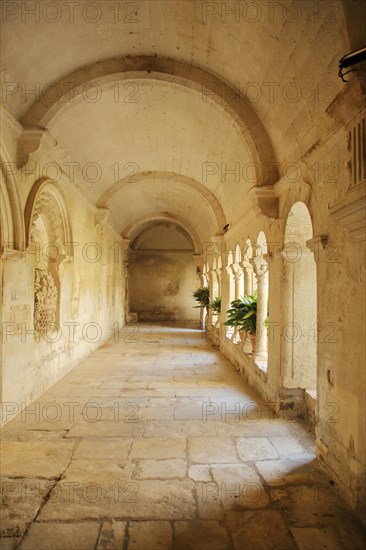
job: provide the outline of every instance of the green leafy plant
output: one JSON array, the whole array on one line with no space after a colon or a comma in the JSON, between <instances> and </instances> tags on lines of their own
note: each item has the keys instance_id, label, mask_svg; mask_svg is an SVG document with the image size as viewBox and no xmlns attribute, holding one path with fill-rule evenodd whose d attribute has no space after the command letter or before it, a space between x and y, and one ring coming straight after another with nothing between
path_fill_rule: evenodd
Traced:
<instances>
[{"instance_id":1,"label":"green leafy plant","mask_svg":"<svg viewBox=\"0 0 366 550\"><path fill-rule=\"evenodd\" d=\"M209 307L211 308L214 315L219 315L221 311L221 296L218 296L209 302Z\"/></svg>"},{"instance_id":2,"label":"green leafy plant","mask_svg":"<svg viewBox=\"0 0 366 550\"><path fill-rule=\"evenodd\" d=\"M199 303L199 305L193 307L200 308L205 308L209 306L210 299L209 298L209 287L207 286L203 286L205 287L200 287L195 290L193 294L193 298Z\"/></svg>"},{"instance_id":3,"label":"green leafy plant","mask_svg":"<svg viewBox=\"0 0 366 550\"><path fill-rule=\"evenodd\" d=\"M243 330L251 334L256 334L257 314L257 296L255 293L254 295L250 295L243 297L247 305L247 312L243 319Z\"/></svg>"},{"instance_id":4,"label":"green leafy plant","mask_svg":"<svg viewBox=\"0 0 366 550\"><path fill-rule=\"evenodd\" d=\"M252 334L256 333L257 294L256 293L252 295L247 295L231 302L231 306L227 312L228 318L224 325L228 326L237 327L241 331L248 332Z\"/></svg>"}]
</instances>

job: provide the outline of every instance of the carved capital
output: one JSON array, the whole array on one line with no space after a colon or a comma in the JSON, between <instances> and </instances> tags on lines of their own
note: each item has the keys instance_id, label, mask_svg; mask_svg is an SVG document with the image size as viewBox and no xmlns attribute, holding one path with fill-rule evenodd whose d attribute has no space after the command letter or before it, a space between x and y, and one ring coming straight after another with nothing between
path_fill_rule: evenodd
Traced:
<instances>
[{"instance_id":1,"label":"carved capital","mask_svg":"<svg viewBox=\"0 0 366 550\"><path fill-rule=\"evenodd\" d=\"M99 208L96 213L95 211L94 218L94 226L97 227L105 223L110 215L110 211L106 208Z\"/></svg>"},{"instance_id":2,"label":"carved capital","mask_svg":"<svg viewBox=\"0 0 366 550\"><path fill-rule=\"evenodd\" d=\"M328 241L328 236L326 235L322 235L315 237L312 239L306 241L306 244L309 249L310 250L315 253L319 252L320 248L325 249L327 245Z\"/></svg>"},{"instance_id":3,"label":"carved capital","mask_svg":"<svg viewBox=\"0 0 366 550\"><path fill-rule=\"evenodd\" d=\"M17 168L23 168L27 164L30 154L36 152L41 146L50 149L56 146L57 142L47 129L43 128L25 128L18 139L17 148Z\"/></svg>"},{"instance_id":4,"label":"carved capital","mask_svg":"<svg viewBox=\"0 0 366 550\"><path fill-rule=\"evenodd\" d=\"M268 263L261 258L253 258L249 260L249 261L253 268L253 270L258 281L259 282L261 278L267 274L268 270Z\"/></svg>"},{"instance_id":5,"label":"carved capital","mask_svg":"<svg viewBox=\"0 0 366 550\"><path fill-rule=\"evenodd\" d=\"M254 187L249 190L249 197L252 203L254 208L258 213L270 218L274 219L278 219L279 215L279 201L275 191L272 185L264 185L262 186Z\"/></svg>"},{"instance_id":6,"label":"carved capital","mask_svg":"<svg viewBox=\"0 0 366 550\"><path fill-rule=\"evenodd\" d=\"M121 243L121 247L124 251L129 249L130 244L131 240L127 238L122 238Z\"/></svg>"}]
</instances>

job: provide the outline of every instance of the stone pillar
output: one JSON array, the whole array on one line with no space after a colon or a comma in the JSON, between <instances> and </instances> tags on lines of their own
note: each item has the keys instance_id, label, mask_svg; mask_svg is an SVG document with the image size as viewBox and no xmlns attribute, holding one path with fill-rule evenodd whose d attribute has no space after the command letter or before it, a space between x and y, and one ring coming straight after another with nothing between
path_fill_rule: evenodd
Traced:
<instances>
[{"instance_id":1,"label":"stone pillar","mask_svg":"<svg viewBox=\"0 0 366 550\"><path fill-rule=\"evenodd\" d=\"M256 342L254 356L254 360L267 360L267 331L264 324L267 317L268 297L268 267L265 263L257 266L255 271L257 282L257 305Z\"/></svg>"},{"instance_id":2,"label":"stone pillar","mask_svg":"<svg viewBox=\"0 0 366 550\"><path fill-rule=\"evenodd\" d=\"M124 313L125 311L124 318L124 323L128 323L129 319L129 300L128 283L128 279L130 274L129 267L129 253L130 239L126 238L122 238L121 242L122 258L122 276L124 283Z\"/></svg>"},{"instance_id":3,"label":"stone pillar","mask_svg":"<svg viewBox=\"0 0 366 550\"><path fill-rule=\"evenodd\" d=\"M236 300L240 298L240 279L243 272L242 269L237 266L233 265L232 264L231 269L234 277L235 299ZM232 336L232 340L235 344L240 342L240 337L238 327L234 327L234 330Z\"/></svg>"},{"instance_id":4,"label":"stone pillar","mask_svg":"<svg viewBox=\"0 0 366 550\"><path fill-rule=\"evenodd\" d=\"M240 284L241 276L243 275L243 271L242 269L237 267L235 269L233 266L233 271L235 286L235 299L239 299L240 297Z\"/></svg>"},{"instance_id":5,"label":"stone pillar","mask_svg":"<svg viewBox=\"0 0 366 550\"><path fill-rule=\"evenodd\" d=\"M206 319L206 329L207 331L207 327L210 332L212 329L212 311L209 307L208 309ZM210 301L213 297L212 291L213 289L213 278L215 275L213 270L211 269L209 272L209 283L210 297Z\"/></svg>"},{"instance_id":6,"label":"stone pillar","mask_svg":"<svg viewBox=\"0 0 366 550\"><path fill-rule=\"evenodd\" d=\"M251 266L243 265L244 283L244 294L247 295L251 295L253 294L252 273L253 271Z\"/></svg>"}]
</instances>

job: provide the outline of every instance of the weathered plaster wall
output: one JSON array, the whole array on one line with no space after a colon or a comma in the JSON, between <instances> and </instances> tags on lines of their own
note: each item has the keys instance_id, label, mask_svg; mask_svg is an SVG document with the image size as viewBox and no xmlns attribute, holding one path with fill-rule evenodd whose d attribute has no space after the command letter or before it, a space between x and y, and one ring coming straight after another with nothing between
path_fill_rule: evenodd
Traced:
<instances>
[{"instance_id":1,"label":"weathered plaster wall","mask_svg":"<svg viewBox=\"0 0 366 550\"><path fill-rule=\"evenodd\" d=\"M193 248L186 235L173 224L160 225L150 228L135 240L134 246L138 246L138 250L134 250L130 264L129 293L129 311L138 314L138 320L144 321L191 320L199 320L199 310L194 308L195 303L192 297L193 291L200 285L193 259Z\"/></svg>"},{"instance_id":2,"label":"weathered plaster wall","mask_svg":"<svg viewBox=\"0 0 366 550\"><path fill-rule=\"evenodd\" d=\"M197 287L199 282L196 273L196 269L193 263L191 252L156 252L152 251L138 254L131 270L130 295L130 312L138 312L138 319L142 321L177 320L199 320L199 309L192 309L195 303L192 297L192 293Z\"/></svg>"},{"instance_id":3,"label":"weathered plaster wall","mask_svg":"<svg viewBox=\"0 0 366 550\"><path fill-rule=\"evenodd\" d=\"M14 251L11 243L2 243L4 253L1 262L2 304L1 317L2 325L2 401L9 404L2 410L13 414L38 397L90 353L113 335L118 333L118 326L122 328L124 321L124 279L122 271L122 256L121 237L107 224L96 225L96 210L89 206L67 180L56 182L64 197L73 237L74 255L59 262L48 262L51 252L49 239L41 222L37 232L35 246L28 247L24 241L19 251ZM52 326L46 334L34 335L34 276L36 267L46 268L58 274L59 282L58 286L59 300L57 323L59 327ZM13 184L18 186L21 198L20 209L24 212L27 199L36 181L35 172L31 169L37 161L40 167L51 160L45 156L41 159L30 159L28 174L17 172ZM2 135L7 140L3 144L7 151L13 151L14 126L9 125ZM10 156L12 167L15 173L15 158ZM6 415L1 418L3 422L12 418Z\"/></svg>"}]
</instances>

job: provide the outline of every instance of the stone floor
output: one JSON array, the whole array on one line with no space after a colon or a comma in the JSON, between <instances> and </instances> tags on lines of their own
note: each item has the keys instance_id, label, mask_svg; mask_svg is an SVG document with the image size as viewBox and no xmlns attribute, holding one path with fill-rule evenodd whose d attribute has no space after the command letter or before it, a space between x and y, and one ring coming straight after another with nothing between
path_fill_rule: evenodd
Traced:
<instances>
[{"instance_id":1,"label":"stone floor","mask_svg":"<svg viewBox=\"0 0 366 550\"><path fill-rule=\"evenodd\" d=\"M122 332L119 342L108 342L3 429L2 461L3 495L1 549L103 550L162 550L287 549L313 550L362 549L364 533L354 516L334 494L329 482L321 473L314 458L314 443L310 431L299 424L278 419L247 385L223 355L208 345L200 331L177 326L144 325L134 334Z\"/></svg>"}]
</instances>

